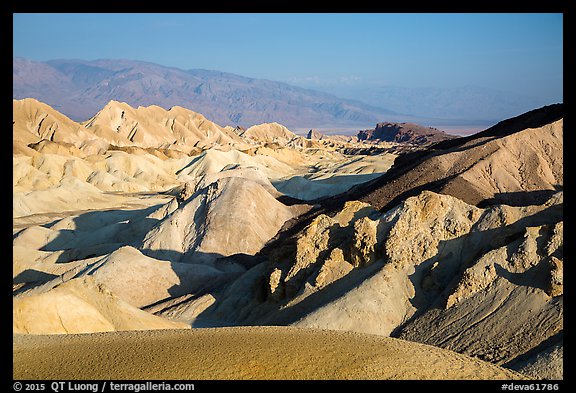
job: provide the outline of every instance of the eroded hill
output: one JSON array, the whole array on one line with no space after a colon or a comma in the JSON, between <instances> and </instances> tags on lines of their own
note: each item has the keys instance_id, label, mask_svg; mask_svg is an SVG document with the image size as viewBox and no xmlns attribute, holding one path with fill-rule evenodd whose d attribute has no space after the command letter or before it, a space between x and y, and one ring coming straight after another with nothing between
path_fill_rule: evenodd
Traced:
<instances>
[{"instance_id":1,"label":"eroded hill","mask_svg":"<svg viewBox=\"0 0 576 393\"><path fill-rule=\"evenodd\" d=\"M13 326L16 333L46 334L246 325L280 325L356 332L426 343L523 372L535 378L562 378L563 322L563 131L562 105L545 107L506 121L471 137L447 140L413 152L399 144L383 144L370 154L359 154L372 146L351 139L299 137L280 124L263 124L243 130L220 126L187 109L135 108L112 102L85 124L76 123L40 102L14 100L13 161Z\"/></svg>"}]
</instances>

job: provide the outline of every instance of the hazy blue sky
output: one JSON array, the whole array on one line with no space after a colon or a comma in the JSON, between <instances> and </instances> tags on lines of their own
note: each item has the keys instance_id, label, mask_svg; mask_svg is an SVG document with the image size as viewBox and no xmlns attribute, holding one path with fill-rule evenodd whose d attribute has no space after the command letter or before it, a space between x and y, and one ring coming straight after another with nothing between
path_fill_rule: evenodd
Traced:
<instances>
[{"instance_id":1,"label":"hazy blue sky","mask_svg":"<svg viewBox=\"0 0 576 393\"><path fill-rule=\"evenodd\" d=\"M40 61L59 58L85 59L118 58L147 61L183 69L202 68L229 72L251 77L285 81L307 86L317 86L348 83L353 85L374 84L413 87L452 87L472 85L549 98L553 101L561 101L563 94L563 14L417 14L14 14L14 55Z\"/></svg>"}]
</instances>

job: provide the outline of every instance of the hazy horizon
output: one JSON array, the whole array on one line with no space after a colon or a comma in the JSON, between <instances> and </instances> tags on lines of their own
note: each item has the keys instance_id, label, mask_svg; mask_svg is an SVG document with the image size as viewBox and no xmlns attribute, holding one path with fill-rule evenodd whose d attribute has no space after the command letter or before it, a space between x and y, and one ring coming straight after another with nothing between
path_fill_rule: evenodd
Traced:
<instances>
[{"instance_id":1,"label":"hazy horizon","mask_svg":"<svg viewBox=\"0 0 576 393\"><path fill-rule=\"evenodd\" d=\"M341 98L352 99L399 113L437 119L482 120L489 123L546 105L563 101L563 15L550 13L530 14L418 14L363 14L357 13L325 14L35 14L13 14L13 56L41 62L56 59L125 59L142 61L185 70L202 69L224 72L251 78L264 79L329 93Z\"/></svg>"}]
</instances>

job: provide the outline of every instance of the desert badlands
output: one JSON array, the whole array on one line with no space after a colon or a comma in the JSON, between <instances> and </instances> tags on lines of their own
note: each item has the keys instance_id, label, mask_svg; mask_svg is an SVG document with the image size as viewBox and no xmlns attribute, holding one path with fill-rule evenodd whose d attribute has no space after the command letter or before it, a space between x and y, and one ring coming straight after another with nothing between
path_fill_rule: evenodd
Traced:
<instances>
[{"instance_id":1,"label":"desert badlands","mask_svg":"<svg viewBox=\"0 0 576 393\"><path fill-rule=\"evenodd\" d=\"M467 137L455 137L404 124L383 123L357 137L329 136L311 131L307 137L296 135L278 122L244 128L219 125L186 108L137 107L114 101L80 124L35 99L13 100L13 378L21 379L563 379L563 105L557 104L536 109Z\"/></svg>"}]
</instances>

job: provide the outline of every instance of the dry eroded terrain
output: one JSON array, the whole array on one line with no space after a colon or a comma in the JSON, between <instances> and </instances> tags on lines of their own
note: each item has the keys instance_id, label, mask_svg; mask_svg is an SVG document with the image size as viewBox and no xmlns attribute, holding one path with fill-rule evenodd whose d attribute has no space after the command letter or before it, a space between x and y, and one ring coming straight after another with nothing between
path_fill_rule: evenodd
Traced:
<instances>
[{"instance_id":1,"label":"dry eroded terrain","mask_svg":"<svg viewBox=\"0 0 576 393\"><path fill-rule=\"evenodd\" d=\"M21 379L213 379L524 379L520 374L449 351L429 346L386 337L354 333L280 327L241 327L231 328L100 333L88 335L14 336L14 379Z\"/></svg>"}]
</instances>

